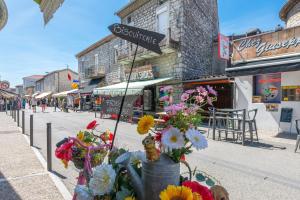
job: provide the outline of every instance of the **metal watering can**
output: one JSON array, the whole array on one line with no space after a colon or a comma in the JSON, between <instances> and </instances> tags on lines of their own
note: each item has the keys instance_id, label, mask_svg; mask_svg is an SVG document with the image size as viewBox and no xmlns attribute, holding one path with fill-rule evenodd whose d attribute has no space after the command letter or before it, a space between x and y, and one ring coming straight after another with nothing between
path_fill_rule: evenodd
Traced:
<instances>
[{"instance_id":1,"label":"metal watering can","mask_svg":"<svg viewBox=\"0 0 300 200\"><path fill-rule=\"evenodd\" d=\"M180 181L180 164L176 163L172 160L165 154L161 154L159 160L153 162L149 161L142 161L142 176L141 178L132 166L131 167L130 160L130 153L123 161L118 164L125 166L131 178L134 189L136 194L137 194L138 200L160 200L159 196L160 192L166 189L168 185L179 185Z\"/></svg>"}]
</instances>

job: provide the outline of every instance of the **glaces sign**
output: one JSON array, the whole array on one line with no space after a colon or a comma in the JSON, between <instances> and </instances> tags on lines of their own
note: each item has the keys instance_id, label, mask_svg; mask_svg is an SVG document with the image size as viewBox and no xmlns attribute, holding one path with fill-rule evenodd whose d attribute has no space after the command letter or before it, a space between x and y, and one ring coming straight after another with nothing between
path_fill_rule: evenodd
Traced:
<instances>
[{"instance_id":1,"label":"glaces sign","mask_svg":"<svg viewBox=\"0 0 300 200\"><path fill-rule=\"evenodd\" d=\"M244 38L233 41L233 54L232 59L233 63L236 62L242 62L257 58L264 57L270 57L291 54L300 53L300 27L293 27L295 28L286 29L281 31L263 34Z\"/></svg>"}]
</instances>

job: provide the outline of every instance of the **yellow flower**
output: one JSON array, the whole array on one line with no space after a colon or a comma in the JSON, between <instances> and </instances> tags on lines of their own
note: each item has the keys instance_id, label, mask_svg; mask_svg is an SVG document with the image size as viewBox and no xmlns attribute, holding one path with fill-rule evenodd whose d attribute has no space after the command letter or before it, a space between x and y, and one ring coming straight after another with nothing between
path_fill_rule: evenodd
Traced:
<instances>
[{"instance_id":1,"label":"yellow flower","mask_svg":"<svg viewBox=\"0 0 300 200\"><path fill-rule=\"evenodd\" d=\"M163 200L193 200L193 194L191 189L187 187L183 186L179 186L169 185L166 190L163 190L160 194L160 199Z\"/></svg>"},{"instance_id":2,"label":"yellow flower","mask_svg":"<svg viewBox=\"0 0 300 200\"><path fill-rule=\"evenodd\" d=\"M135 197L129 196L124 199L125 200L135 200Z\"/></svg>"},{"instance_id":3,"label":"yellow flower","mask_svg":"<svg viewBox=\"0 0 300 200\"><path fill-rule=\"evenodd\" d=\"M84 137L84 132L80 131L77 135L77 139L81 141L83 141Z\"/></svg>"},{"instance_id":4,"label":"yellow flower","mask_svg":"<svg viewBox=\"0 0 300 200\"><path fill-rule=\"evenodd\" d=\"M153 116L149 115L146 115L144 116L139 120L137 130L139 134L144 135L142 134L147 134L152 127L154 127L154 120Z\"/></svg>"},{"instance_id":5,"label":"yellow flower","mask_svg":"<svg viewBox=\"0 0 300 200\"><path fill-rule=\"evenodd\" d=\"M193 195L193 200L203 200L203 199L199 193L194 192Z\"/></svg>"}]
</instances>

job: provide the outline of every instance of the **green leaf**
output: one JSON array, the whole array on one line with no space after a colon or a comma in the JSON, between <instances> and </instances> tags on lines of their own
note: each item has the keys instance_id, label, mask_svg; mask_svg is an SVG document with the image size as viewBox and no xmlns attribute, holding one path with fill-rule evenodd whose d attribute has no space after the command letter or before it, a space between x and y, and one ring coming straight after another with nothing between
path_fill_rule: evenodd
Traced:
<instances>
[{"instance_id":1,"label":"green leaf","mask_svg":"<svg viewBox=\"0 0 300 200\"><path fill-rule=\"evenodd\" d=\"M206 178L203 174L199 173L197 173L196 176L197 181L202 182L203 182L207 179Z\"/></svg>"},{"instance_id":2,"label":"green leaf","mask_svg":"<svg viewBox=\"0 0 300 200\"><path fill-rule=\"evenodd\" d=\"M209 178L206 180L206 184L211 187L215 185L215 183L212 179Z\"/></svg>"},{"instance_id":3,"label":"green leaf","mask_svg":"<svg viewBox=\"0 0 300 200\"><path fill-rule=\"evenodd\" d=\"M34 0L36 3L40 5L42 0Z\"/></svg>"}]
</instances>

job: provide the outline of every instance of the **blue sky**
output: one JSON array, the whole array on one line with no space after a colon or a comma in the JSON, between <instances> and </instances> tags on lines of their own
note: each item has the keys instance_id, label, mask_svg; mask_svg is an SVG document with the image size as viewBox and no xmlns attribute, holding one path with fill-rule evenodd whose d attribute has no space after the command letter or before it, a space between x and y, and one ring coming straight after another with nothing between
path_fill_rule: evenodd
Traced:
<instances>
[{"instance_id":1,"label":"blue sky","mask_svg":"<svg viewBox=\"0 0 300 200\"><path fill-rule=\"evenodd\" d=\"M126 4L129 0L66 0L62 7L58 11L48 25L44 28L42 17L38 7L32 0L6 0L9 11L9 20L7 25L0 33L0 75L2 80L9 80L12 86L22 83L22 77L35 74L44 74L47 72L63 68L67 66L77 71L77 62L74 55L96 41L109 34L107 26L119 20L113 13ZM220 29L223 34L243 33L249 29L257 27L263 30L271 30L278 24L283 24L277 15L285 0L219 0L219 7Z\"/></svg>"}]
</instances>

